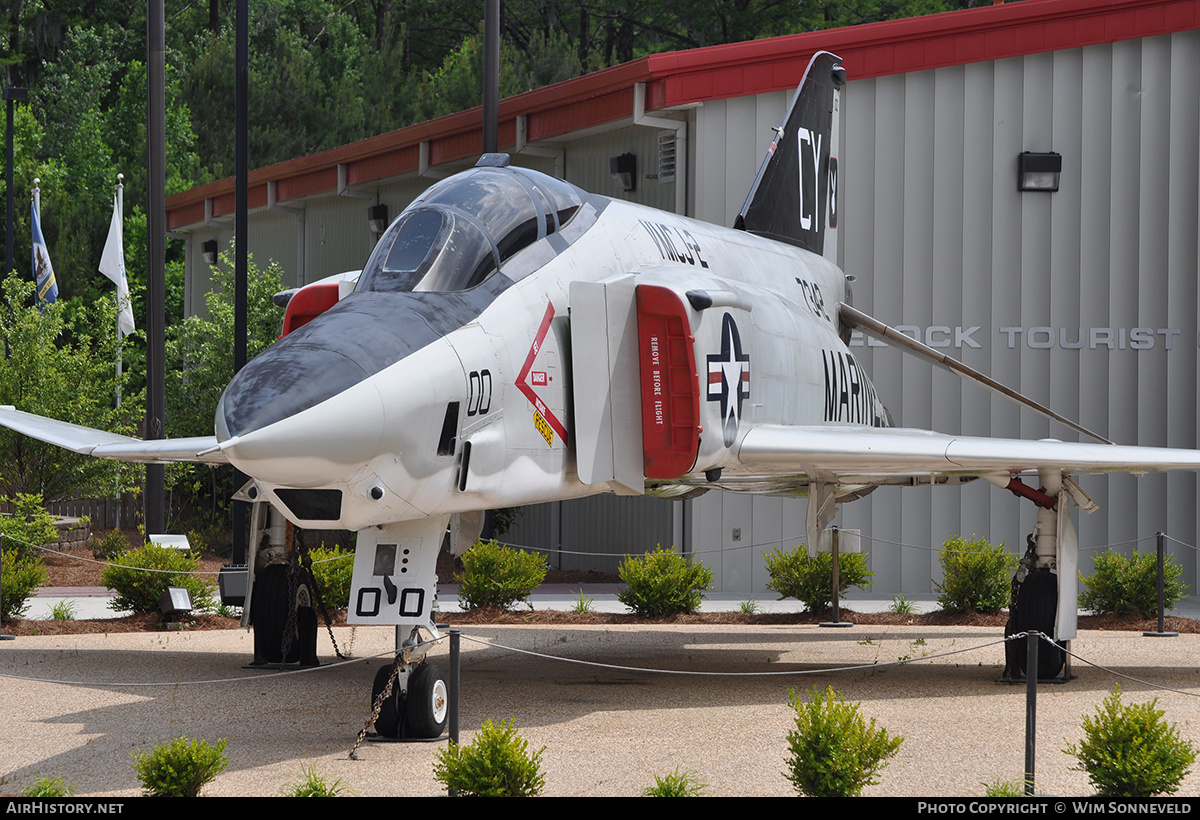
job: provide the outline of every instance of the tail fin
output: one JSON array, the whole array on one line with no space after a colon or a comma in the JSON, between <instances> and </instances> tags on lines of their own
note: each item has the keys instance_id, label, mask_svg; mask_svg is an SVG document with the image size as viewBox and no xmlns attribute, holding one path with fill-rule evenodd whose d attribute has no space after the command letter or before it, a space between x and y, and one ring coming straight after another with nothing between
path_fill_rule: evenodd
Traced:
<instances>
[{"instance_id":1,"label":"tail fin","mask_svg":"<svg viewBox=\"0 0 1200 820\"><path fill-rule=\"evenodd\" d=\"M840 58L827 52L818 52L811 60L733 227L794 244L833 259L836 253L838 149L841 88L845 85L845 74Z\"/></svg>"}]
</instances>

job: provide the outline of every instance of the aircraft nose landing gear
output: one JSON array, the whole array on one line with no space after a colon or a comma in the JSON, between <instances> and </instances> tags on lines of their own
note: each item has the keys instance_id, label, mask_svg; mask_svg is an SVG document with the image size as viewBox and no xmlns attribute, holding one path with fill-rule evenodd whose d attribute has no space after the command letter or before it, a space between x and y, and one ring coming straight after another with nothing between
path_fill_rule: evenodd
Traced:
<instances>
[{"instance_id":1,"label":"aircraft nose landing gear","mask_svg":"<svg viewBox=\"0 0 1200 820\"><path fill-rule=\"evenodd\" d=\"M379 737L406 740L427 740L439 738L446 727L449 711L449 692L442 669L425 661L424 656L433 641L420 644L406 643L404 650L391 665L381 667L376 673L372 689L373 724Z\"/></svg>"}]
</instances>

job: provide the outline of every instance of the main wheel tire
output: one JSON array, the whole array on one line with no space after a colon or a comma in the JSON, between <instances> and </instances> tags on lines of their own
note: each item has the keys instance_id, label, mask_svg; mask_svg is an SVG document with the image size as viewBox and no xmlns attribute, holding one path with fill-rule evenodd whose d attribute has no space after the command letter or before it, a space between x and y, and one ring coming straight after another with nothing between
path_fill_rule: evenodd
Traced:
<instances>
[{"instance_id":1,"label":"main wheel tire","mask_svg":"<svg viewBox=\"0 0 1200 820\"><path fill-rule=\"evenodd\" d=\"M1039 569L1030 573L1021 586L1016 607L1017 617L1005 628L1006 636L1022 632L1037 631L1049 636L1053 635L1057 612L1057 580L1051 572ZM1038 668L1035 673L1039 679L1046 680L1056 677L1064 668L1065 656L1062 647L1042 642L1038 648ZM1030 671L1025 668L1027 653L1024 641L1016 642L1011 641L1005 646L1008 659L1007 669L1026 676Z\"/></svg>"},{"instance_id":2,"label":"main wheel tire","mask_svg":"<svg viewBox=\"0 0 1200 820\"><path fill-rule=\"evenodd\" d=\"M281 663L285 660L282 656L283 634L287 623L289 607L287 569L282 565L271 565L259 572L256 580L252 604L251 620L254 630L255 661L269 663Z\"/></svg>"},{"instance_id":3,"label":"main wheel tire","mask_svg":"<svg viewBox=\"0 0 1200 820\"><path fill-rule=\"evenodd\" d=\"M448 689L442 672L436 665L422 664L410 675L405 720L408 737L424 739L440 737L447 723L449 702L448 697Z\"/></svg>"},{"instance_id":4,"label":"main wheel tire","mask_svg":"<svg viewBox=\"0 0 1200 820\"><path fill-rule=\"evenodd\" d=\"M382 736L392 738L398 737L403 711L404 701L400 693L399 685L393 685L392 691L382 705L378 716L375 721L375 731ZM372 688L371 709L385 688L392 671L392 664L379 668L376 674Z\"/></svg>"}]
</instances>

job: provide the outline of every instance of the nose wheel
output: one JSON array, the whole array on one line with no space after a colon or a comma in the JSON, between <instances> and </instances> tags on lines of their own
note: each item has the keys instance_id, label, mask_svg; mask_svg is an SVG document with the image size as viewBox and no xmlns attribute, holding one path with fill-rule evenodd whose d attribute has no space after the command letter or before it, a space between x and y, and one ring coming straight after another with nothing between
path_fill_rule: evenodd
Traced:
<instances>
[{"instance_id":1,"label":"nose wheel","mask_svg":"<svg viewBox=\"0 0 1200 820\"><path fill-rule=\"evenodd\" d=\"M381 667L376 674L372 690L372 708L378 703L378 713L374 722L375 732L382 737L411 740L426 740L440 737L446 727L449 703L448 690L442 670L433 664L402 664Z\"/></svg>"}]
</instances>

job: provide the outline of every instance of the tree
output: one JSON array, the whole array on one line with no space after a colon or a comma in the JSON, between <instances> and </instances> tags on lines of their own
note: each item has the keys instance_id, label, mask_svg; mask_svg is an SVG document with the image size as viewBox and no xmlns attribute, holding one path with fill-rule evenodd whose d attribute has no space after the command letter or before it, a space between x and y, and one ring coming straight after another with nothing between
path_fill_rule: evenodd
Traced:
<instances>
[{"instance_id":1,"label":"tree","mask_svg":"<svg viewBox=\"0 0 1200 820\"><path fill-rule=\"evenodd\" d=\"M3 303L0 307L0 330L6 358L0 369L0 404L14 405L17 409L91 427L128 434L136 432L134 420L142 414L141 395L125 393L120 410L114 407L118 382L115 372L115 303L104 298L91 307L76 307L61 303L41 309L33 305L34 283L14 273L3 281ZM139 468L85 457L5 429L0 432L0 495L41 494L47 501L82 495L105 494L137 486L141 481Z\"/></svg>"},{"instance_id":2,"label":"tree","mask_svg":"<svg viewBox=\"0 0 1200 820\"><path fill-rule=\"evenodd\" d=\"M234 376L232 352L234 348L234 280L231 248L212 269L212 288L205 296L207 315L194 315L168 329L166 347L166 428L170 437L212 435L215 409L225 388ZM274 261L262 271L250 257L247 276L247 360L251 359L277 339L282 320L282 312L273 302L273 295L281 290L282 269ZM169 468L169 482L178 503L211 507L213 517L227 508L233 491L232 470L195 464L178 464Z\"/></svg>"}]
</instances>

